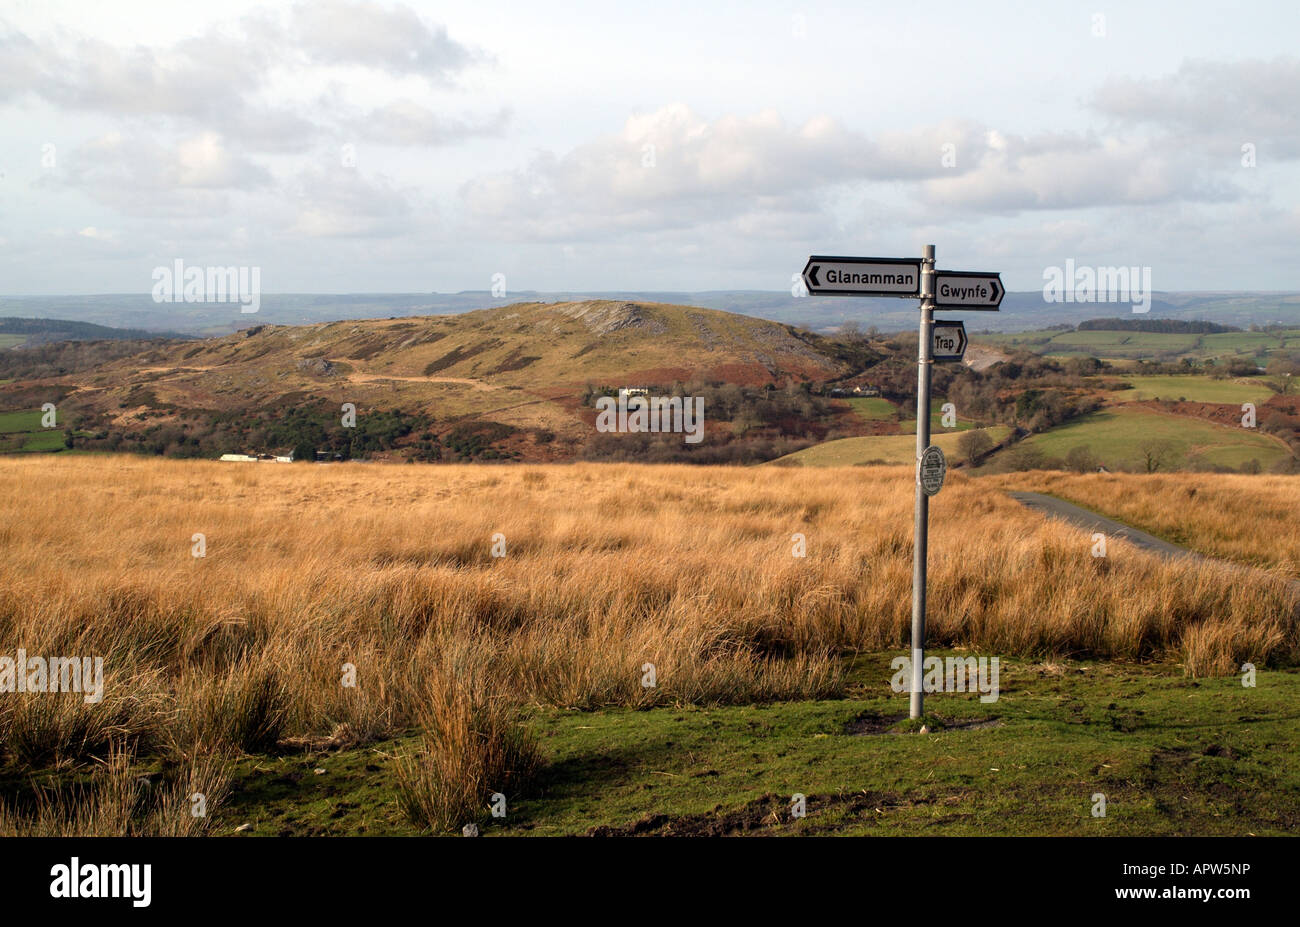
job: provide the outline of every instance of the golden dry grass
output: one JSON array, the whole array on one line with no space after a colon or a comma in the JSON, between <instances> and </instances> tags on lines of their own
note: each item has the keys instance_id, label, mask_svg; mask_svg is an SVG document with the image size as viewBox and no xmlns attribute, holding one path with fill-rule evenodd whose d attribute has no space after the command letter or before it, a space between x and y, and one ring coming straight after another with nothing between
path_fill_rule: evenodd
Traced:
<instances>
[{"instance_id":1,"label":"golden dry grass","mask_svg":"<svg viewBox=\"0 0 1300 927\"><path fill-rule=\"evenodd\" d=\"M912 474L910 468L820 470L613 465L537 467L235 464L114 457L44 457L0 460L0 654L103 655L107 690L103 705L85 705L77 696L0 695L0 738L9 759L29 766L103 752L124 737L139 751L261 750L292 737L364 739L418 724L438 660L457 649L475 653L509 700L581 708L826 697L841 691L841 654L904 647L910 620ZM1256 583L1191 564L1169 564L1117 544L1105 560L1092 559L1087 536L1021 508L988 483L954 475L933 503L929 641L1006 655L1090 655L1129 660L1172 656L1197 674L1297 660L1296 595L1284 580L1261 575ZM206 557L190 555L195 532L206 534ZM807 557L791 556L794 534L806 536ZM657 687L641 685L645 663L655 664ZM497 533L505 535L506 557L490 555ZM341 685L346 663L356 667L356 687Z\"/></svg>"}]
</instances>

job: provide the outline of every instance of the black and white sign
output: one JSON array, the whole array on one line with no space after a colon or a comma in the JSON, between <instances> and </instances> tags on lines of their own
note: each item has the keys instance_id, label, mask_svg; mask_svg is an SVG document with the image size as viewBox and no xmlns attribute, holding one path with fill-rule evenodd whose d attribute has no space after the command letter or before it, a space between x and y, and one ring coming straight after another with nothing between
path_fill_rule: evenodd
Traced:
<instances>
[{"instance_id":1,"label":"black and white sign","mask_svg":"<svg viewBox=\"0 0 1300 927\"><path fill-rule=\"evenodd\" d=\"M919 298L921 285L921 259L811 256L803 270L803 281L810 295L832 295Z\"/></svg>"},{"instance_id":2,"label":"black and white sign","mask_svg":"<svg viewBox=\"0 0 1300 927\"><path fill-rule=\"evenodd\" d=\"M941 449L936 444L926 447L918 463L918 480L926 496L934 496L941 490L946 474L946 459Z\"/></svg>"},{"instance_id":3,"label":"black and white sign","mask_svg":"<svg viewBox=\"0 0 1300 927\"><path fill-rule=\"evenodd\" d=\"M933 323L932 332L931 357L935 362L961 361L968 343L963 321L939 320Z\"/></svg>"},{"instance_id":4,"label":"black and white sign","mask_svg":"<svg viewBox=\"0 0 1300 927\"><path fill-rule=\"evenodd\" d=\"M1005 292L998 273L937 271L935 279L935 309L956 308L974 310L997 311Z\"/></svg>"}]
</instances>

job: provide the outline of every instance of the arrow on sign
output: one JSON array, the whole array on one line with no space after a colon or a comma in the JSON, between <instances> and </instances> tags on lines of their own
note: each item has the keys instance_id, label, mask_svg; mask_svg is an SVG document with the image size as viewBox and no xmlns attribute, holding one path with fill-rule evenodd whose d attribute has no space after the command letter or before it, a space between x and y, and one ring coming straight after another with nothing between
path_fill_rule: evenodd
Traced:
<instances>
[{"instance_id":1,"label":"arrow on sign","mask_svg":"<svg viewBox=\"0 0 1300 927\"><path fill-rule=\"evenodd\" d=\"M964 352L967 346L967 337L964 326L964 322L956 321L940 320L933 323L931 356L934 361L960 361L964 356Z\"/></svg>"},{"instance_id":2,"label":"arrow on sign","mask_svg":"<svg viewBox=\"0 0 1300 927\"><path fill-rule=\"evenodd\" d=\"M996 311L1005 293L999 274L995 273L937 271L935 279L935 309L949 308Z\"/></svg>"},{"instance_id":3,"label":"arrow on sign","mask_svg":"<svg viewBox=\"0 0 1300 927\"><path fill-rule=\"evenodd\" d=\"M920 259L811 256L803 270L803 280L810 295L832 295L918 298L920 294Z\"/></svg>"}]
</instances>

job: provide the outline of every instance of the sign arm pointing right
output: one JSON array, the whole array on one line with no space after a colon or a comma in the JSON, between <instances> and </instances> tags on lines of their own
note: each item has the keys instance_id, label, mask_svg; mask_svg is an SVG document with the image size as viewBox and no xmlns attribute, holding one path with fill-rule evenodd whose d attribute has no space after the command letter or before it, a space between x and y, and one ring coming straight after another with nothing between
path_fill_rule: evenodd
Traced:
<instances>
[{"instance_id":1,"label":"sign arm pointing right","mask_svg":"<svg viewBox=\"0 0 1300 927\"><path fill-rule=\"evenodd\" d=\"M945 271L936 271L935 294L935 308L997 311L1005 294L1005 290L997 273Z\"/></svg>"}]
</instances>

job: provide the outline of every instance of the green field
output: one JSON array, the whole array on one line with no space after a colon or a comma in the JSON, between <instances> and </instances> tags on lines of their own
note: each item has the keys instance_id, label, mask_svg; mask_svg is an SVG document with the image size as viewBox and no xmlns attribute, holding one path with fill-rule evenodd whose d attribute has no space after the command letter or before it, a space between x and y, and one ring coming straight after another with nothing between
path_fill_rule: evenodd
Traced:
<instances>
[{"instance_id":1,"label":"green field","mask_svg":"<svg viewBox=\"0 0 1300 927\"><path fill-rule=\"evenodd\" d=\"M1300 347L1300 331L1289 330L1276 333L1250 332L1237 332L1205 335L1201 337L1201 349L1209 356L1231 354L1261 357L1270 351L1279 349L1294 350Z\"/></svg>"},{"instance_id":2,"label":"green field","mask_svg":"<svg viewBox=\"0 0 1300 927\"><path fill-rule=\"evenodd\" d=\"M0 349L5 349L15 347L24 344L27 340L27 336L23 335L9 334L0 334Z\"/></svg>"},{"instance_id":3,"label":"green field","mask_svg":"<svg viewBox=\"0 0 1300 927\"><path fill-rule=\"evenodd\" d=\"M1253 378L1230 379L1218 380L1204 375L1166 375L1158 376L1126 375L1121 378L1133 385L1133 389L1111 393L1112 398L1118 401L1136 401L1156 399L1228 404L1237 405L1247 402L1262 404L1275 394L1263 381Z\"/></svg>"},{"instance_id":4,"label":"green field","mask_svg":"<svg viewBox=\"0 0 1300 927\"><path fill-rule=\"evenodd\" d=\"M25 410L23 411L0 412L0 434L37 431L41 430L41 422L42 412Z\"/></svg>"},{"instance_id":5,"label":"green field","mask_svg":"<svg viewBox=\"0 0 1300 927\"><path fill-rule=\"evenodd\" d=\"M65 444L65 433L61 428L49 429L43 428L41 424L42 413L38 411L17 411L13 412L0 412L0 452L26 452L55 451L63 449Z\"/></svg>"},{"instance_id":6,"label":"green field","mask_svg":"<svg viewBox=\"0 0 1300 927\"><path fill-rule=\"evenodd\" d=\"M1051 346L1054 351L1074 351L1089 353L1101 350L1120 356L1152 355L1170 352L1181 353L1192 350L1197 344L1199 336L1191 335L1138 332L1096 331L1065 332L1052 339Z\"/></svg>"},{"instance_id":7,"label":"green field","mask_svg":"<svg viewBox=\"0 0 1300 927\"><path fill-rule=\"evenodd\" d=\"M510 800L505 819L486 819L483 835L543 836L612 833L676 834L1011 835L1287 834L1300 816L1300 767L1290 761L1300 672L1268 671L1268 684L1244 689L1238 678L1189 679L1175 666L1069 661L1001 661L999 701L988 704L963 694L929 696L925 706L943 725L926 735L900 733L908 697L889 690L890 654L871 654L855 660L846 699L734 706L576 711L538 709L531 724L548 762L533 790ZM239 836L418 834L398 810L391 771L394 754L413 750L418 740L410 736L347 750L246 756L237 763L231 794L215 812L216 833ZM1105 818L1091 816L1092 796L1100 791L1108 798ZM797 819L789 813L794 793L806 795L807 815Z\"/></svg>"},{"instance_id":8,"label":"green field","mask_svg":"<svg viewBox=\"0 0 1300 927\"><path fill-rule=\"evenodd\" d=\"M914 434L857 437L834 440L795 452L778 459L785 462L795 461L806 466L848 466L873 463L890 464L912 464L916 458L916 439ZM938 445L950 459L958 456L957 444L961 435L955 430L949 433L933 435L932 443ZM985 429L995 444L1007 438L1009 429L1003 425Z\"/></svg>"},{"instance_id":9,"label":"green field","mask_svg":"<svg viewBox=\"0 0 1300 927\"><path fill-rule=\"evenodd\" d=\"M1247 361L1261 366L1265 365L1271 352L1292 352L1300 350L1300 330L1284 330L1276 332L1233 332L1201 335L1193 334L1092 330L1066 332L1044 331L977 335L972 341L1006 350L1022 349L1045 355L1064 358L1087 355L1116 360L1174 360L1187 357L1197 360L1215 359Z\"/></svg>"},{"instance_id":10,"label":"green field","mask_svg":"<svg viewBox=\"0 0 1300 927\"><path fill-rule=\"evenodd\" d=\"M1034 446L1050 457L1063 459L1072 447L1087 445L1101 463L1111 469L1142 469L1144 465L1143 444L1166 441L1173 447L1168 463L1160 469L1183 469L1192 457L1209 464L1237 468L1255 459L1266 469L1291 455L1289 450L1278 440L1259 433L1184 417L1176 417L1142 409L1121 407L1096 412L1026 439L1025 443Z\"/></svg>"},{"instance_id":11,"label":"green field","mask_svg":"<svg viewBox=\"0 0 1300 927\"><path fill-rule=\"evenodd\" d=\"M852 397L846 400L850 406L859 416L868 421L886 421L893 420L898 412L897 407L888 400L880 397Z\"/></svg>"}]
</instances>

